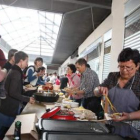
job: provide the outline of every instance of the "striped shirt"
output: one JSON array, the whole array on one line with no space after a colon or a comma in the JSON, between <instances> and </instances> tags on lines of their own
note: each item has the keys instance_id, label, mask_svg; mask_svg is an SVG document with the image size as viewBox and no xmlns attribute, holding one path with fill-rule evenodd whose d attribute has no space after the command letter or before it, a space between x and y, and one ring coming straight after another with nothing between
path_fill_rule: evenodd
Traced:
<instances>
[{"instance_id":1,"label":"striped shirt","mask_svg":"<svg viewBox=\"0 0 140 140\"><path fill-rule=\"evenodd\" d=\"M93 91L95 88L95 87L99 86L99 80L97 75L96 72L88 68L86 68L86 69L81 75L81 79L80 90L84 90L85 94L84 93L84 98L88 98L94 96Z\"/></svg>"}]
</instances>

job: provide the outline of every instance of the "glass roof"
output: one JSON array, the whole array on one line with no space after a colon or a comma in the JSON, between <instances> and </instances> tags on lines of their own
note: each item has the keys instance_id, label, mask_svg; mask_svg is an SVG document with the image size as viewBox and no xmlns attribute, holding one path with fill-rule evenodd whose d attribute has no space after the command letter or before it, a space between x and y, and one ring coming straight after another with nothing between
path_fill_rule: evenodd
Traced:
<instances>
[{"instance_id":1,"label":"glass roof","mask_svg":"<svg viewBox=\"0 0 140 140\"><path fill-rule=\"evenodd\" d=\"M16 50L21 50L27 53L27 54L31 54L43 56L52 56L54 51L61 22L62 18L62 14L46 12L42 11L28 9L15 7L10 6L0 5L0 34L2 38L3 39L13 48L18 49Z\"/></svg>"}]
</instances>

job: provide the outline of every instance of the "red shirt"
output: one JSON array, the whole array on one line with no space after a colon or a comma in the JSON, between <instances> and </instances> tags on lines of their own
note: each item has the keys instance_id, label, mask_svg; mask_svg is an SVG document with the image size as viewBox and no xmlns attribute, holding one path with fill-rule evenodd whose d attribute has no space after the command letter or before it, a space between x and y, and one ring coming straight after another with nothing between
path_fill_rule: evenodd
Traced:
<instances>
[{"instance_id":1,"label":"red shirt","mask_svg":"<svg viewBox=\"0 0 140 140\"><path fill-rule=\"evenodd\" d=\"M0 67L3 67L6 62L5 56L2 50L0 48Z\"/></svg>"},{"instance_id":2,"label":"red shirt","mask_svg":"<svg viewBox=\"0 0 140 140\"><path fill-rule=\"evenodd\" d=\"M55 83L56 85L60 85L60 80L58 79L56 79Z\"/></svg>"}]
</instances>

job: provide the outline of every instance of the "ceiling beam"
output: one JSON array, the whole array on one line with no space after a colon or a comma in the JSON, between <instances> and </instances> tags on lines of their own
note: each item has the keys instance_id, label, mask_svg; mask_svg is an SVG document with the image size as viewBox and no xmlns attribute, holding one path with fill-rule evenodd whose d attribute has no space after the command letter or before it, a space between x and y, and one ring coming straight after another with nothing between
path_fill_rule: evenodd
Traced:
<instances>
[{"instance_id":1,"label":"ceiling beam","mask_svg":"<svg viewBox=\"0 0 140 140\"><path fill-rule=\"evenodd\" d=\"M19 50L22 51L26 48L30 46L28 45L30 45L34 42L36 41L36 39L34 40L27 45L21 49Z\"/></svg>"},{"instance_id":2,"label":"ceiling beam","mask_svg":"<svg viewBox=\"0 0 140 140\"><path fill-rule=\"evenodd\" d=\"M98 4L87 2L80 1L72 0L52 0L55 1L61 2L59 1L64 2L71 3L83 5L88 6L100 8L107 9L109 9L110 11L111 7L110 6L102 5L103 4Z\"/></svg>"},{"instance_id":3,"label":"ceiling beam","mask_svg":"<svg viewBox=\"0 0 140 140\"><path fill-rule=\"evenodd\" d=\"M85 10L90 8L92 7L85 7L83 8L78 9L71 11L67 12L63 15L67 16L66 15L74 13L79 12L83 10Z\"/></svg>"}]
</instances>

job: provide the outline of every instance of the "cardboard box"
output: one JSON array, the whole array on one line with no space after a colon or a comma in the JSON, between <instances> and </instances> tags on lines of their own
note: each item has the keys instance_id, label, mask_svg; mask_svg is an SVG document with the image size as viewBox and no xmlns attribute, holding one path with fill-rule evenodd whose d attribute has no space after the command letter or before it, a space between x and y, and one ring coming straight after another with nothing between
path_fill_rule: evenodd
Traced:
<instances>
[{"instance_id":1,"label":"cardboard box","mask_svg":"<svg viewBox=\"0 0 140 140\"><path fill-rule=\"evenodd\" d=\"M35 127L35 123L37 122L37 118L36 114L25 114L23 115L18 115L13 123L9 129L6 134L6 137L8 137L8 139L12 140L13 138L14 131L15 127L15 122L17 121L21 121L22 125L21 123L21 140L36 140L38 139L38 135L36 130Z\"/></svg>"}]
</instances>

